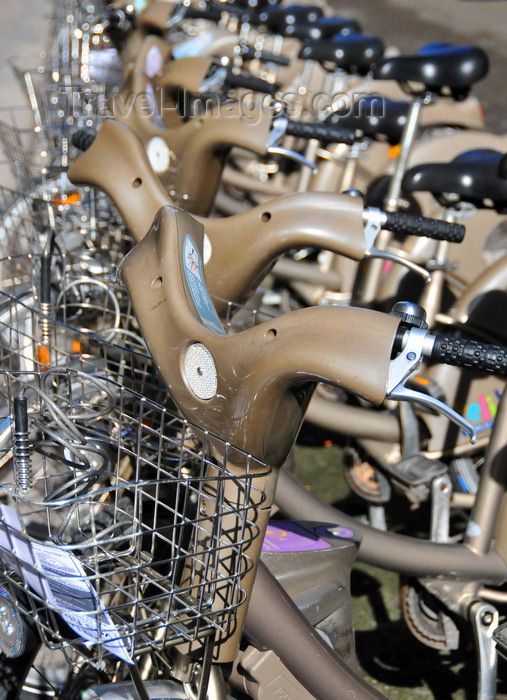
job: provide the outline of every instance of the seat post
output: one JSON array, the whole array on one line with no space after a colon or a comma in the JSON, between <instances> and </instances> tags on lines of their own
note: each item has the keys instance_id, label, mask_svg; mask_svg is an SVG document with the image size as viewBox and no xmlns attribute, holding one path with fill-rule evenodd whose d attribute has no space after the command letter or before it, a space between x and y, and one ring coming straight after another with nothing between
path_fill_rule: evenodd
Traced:
<instances>
[{"instance_id":1,"label":"seat post","mask_svg":"<svg viewBox=\"0 0 507 700\"><path fill-rule=\"evenodd\" d=\"M386 199L385 210L389 212L396 211L399 205L403 177L406 171L409 158L419 129L421 109L424 104L429 104L431 98L428 93L424 98L416 97L413 101L409 110L400 145L400 153L397 160L394 172L391 178ZM381 259L374 259L369 261L362 282L359 296L361 303L370 303L376 298L385 261ZM381 230L376 238L375 247L379 250L385 251L391 242L392 233L386 230Z\"/></svg>"}]
</instances>

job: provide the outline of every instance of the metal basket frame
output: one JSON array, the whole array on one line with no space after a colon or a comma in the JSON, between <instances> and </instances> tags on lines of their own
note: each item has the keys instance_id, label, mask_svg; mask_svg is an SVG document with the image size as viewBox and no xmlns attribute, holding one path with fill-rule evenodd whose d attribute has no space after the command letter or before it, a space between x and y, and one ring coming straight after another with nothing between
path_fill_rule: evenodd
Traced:
<instances>
[{"instance_id":1,"label":"metal basket frame","mask_svg":"<svg viewBox=\"0 0 507 700\"><path fill-rule=\"evenodd\" d=\"M188 423L162 406L117 383L66 369L32 373L0 372L0 393L4 408L0 421L12 423L13 445L4 445L4 472L10 469L11 480L4 478L0 486L3 501L16 510L19 525L7 524L3 511L0 526L4 538L19 539L35 558L19 557L21 545L13 547L14 560L0 547L1 564L6 586L34 621L46 643L96 662L110 659L112 654L126 660L148 651L160 652L175 643L196 642L216 630L225 635L234 621L234 610L245 600L241 580L253 565L243 551L257 535L255 511L265 500L261 485L269 471L266 465L218 438ZM37 459L29 485L20 486L17 471L23 466L12 406L14 397L29 397L26 453L29 449ZM42 547L44 556L79 561L78 574L60 575L54 563L44 571L36 554ZM86 596L88 610L57 603L66 596L65 588L94 591ZM85 625L92 629L86 640L71 631ZM81 454L86 470L75 468ZM58 421L58 411L67 416L67 423ZM33 577L44 579L38 589ZM14 459L5 463L10 451Z\"/></svg>"},{"instance_id":2,"label":"metal basket frame","mask_svg":"<svg viewBox=\"0 0 507 700\"><path fill-rule=\"evenodd\" d=\"M0 276L2 283L0 290L0 369L30 372L50 366L67 367L108 377L160 401L167 392L163 389L134 317L126 290L109 279L82 273L68 265L65 258L56 257L55 262L61 265L54 273L55 281L52 291L52 304L46 305L40 302L40 269L42 256L18 255L0 260Z\"/></svg>"}]
</instances>

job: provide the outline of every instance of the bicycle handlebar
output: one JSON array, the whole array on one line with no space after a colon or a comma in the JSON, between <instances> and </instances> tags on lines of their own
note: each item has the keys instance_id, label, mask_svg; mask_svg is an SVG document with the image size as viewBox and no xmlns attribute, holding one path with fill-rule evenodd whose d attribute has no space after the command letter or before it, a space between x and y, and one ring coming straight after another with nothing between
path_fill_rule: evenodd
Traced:
<instances>
[{"instance_id":1,"label":"bicycle handlebar","mask_svg":"<svg viewBox=\"0 0 507 700\"><path fill-rule=\"evenodd\" d=\"M71 138L71 142L74 147L81 151L86 151L90 147L94 140L96 136L96 132L91 130L80 129L72 134Z\"/></svg>"},{"instance_id":2,"label":"bicycle handlebar","mask_svg":"<svg viewBox=\"0 0 507 700\"><path fill-rule=\"evenodd\" d=\"M463 240L466 230L464 226L460 224L443 221L403 212L385 212L385 222L381 224L383 228L398 234L422 236L438 240L443 240L455 243L459 243Z\"/></svg>"},{"instance_id":3,"label":"bicycle handlebar","mask_svg":"<svg viewBox=\"0 0 507 700\"><path fill-rule=\"evenodd\" d=\"M221 8L211 4L207 4L205 7L187 6L185 13L185 18L196 19L206 19L215 22L219 22L222 14L228 7Z\"/></svg>"},{"instance_id":4,"label":"bicycle handlebar","mask_svg":"<svg viewBox=\"0 0 507 700\"><path fill-rule=\"evenodd\" d=\"M229 71L224 81L224 85L229 88L243 88L251 91L275 95L279 89L279 85L271 83L258 77L241 73L237 74Z\"/></svg>"},{"instance_id":5,"label":"bicycle handlebar","mask_svg":"<svg viewBox=\"0 0 507 700\"><path fill-rule=\"evenodd\" d=\"M351 146L357 139L356 132L353 130L319 122L300 122L289 120L285 132L288 135L306 139L316 139L323 143L343 143Z\"/></svg>"},{"instance_id":6,"label":"bicycle handlebar","mask_svg":"<svg viewBox=\"0 0 507 700\"><path fill-rule=\"evenodd\" d=\"M246 60L258 59L262 62L270 62L280 66L286 66L290 65L290 59L286 56L276 54L262 50L257 50L251 46L245 45L240 47L240 56Z\"/></svg>"},{"instance_id":7,"label":"bicycle handlebar","mask_svg":"<svg viewBox=\"0 0 507 700\"><path fill-rule=\"evenodd\" d=\"M496 345L492 345L469 339L451 337L444 334L433 335L434 341L429 357L434 361L463 368L468 368L502 377L507 377L507 349Z\"/></svg>"}]
</instances>

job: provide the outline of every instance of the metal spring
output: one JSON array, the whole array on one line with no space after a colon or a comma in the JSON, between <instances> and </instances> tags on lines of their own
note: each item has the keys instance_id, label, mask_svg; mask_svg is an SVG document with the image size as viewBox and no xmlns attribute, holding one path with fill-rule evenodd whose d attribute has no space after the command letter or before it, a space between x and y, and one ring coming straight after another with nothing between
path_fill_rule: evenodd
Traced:
<instances>
[{"instance_id":1,"label":"metal spring","mask_svg":"<svg viewBox=\"0 0 507 700\"><path fill-rule=\"evenodd\" d=\"M19 397L15 397L13 403L13 416L14 420L13 441L13 445L12 450L17 491L22 494L26 494L30 489L33 483L33 479L31 457L31 447L29 439L27 402L26 398Z\"/></svg>"},{"instance_id":2,"label":"metal spring","mask_svg":"<svg viewBox=\"0 0 507 700\"><path fill-rule=\"evenodd\" d=\"M51 326L50 315L51 308L51 304L44 302L40 302L40 310L42 315L40 320L41 342L44 346L49 346Z\"/></svg>"},{"instance_id":3,"label":"metal spring","mask_svg":"<svg viewBox=\"0 0 507 700\"><path fill-rule=\"evenodd\" d=\"M28 434L15 432L13 442L13 453L16 483L16 488L18 492L25 494L29 491L33 483L33 478L31 458L31 447Z\"/></svg>"}]
</instances>

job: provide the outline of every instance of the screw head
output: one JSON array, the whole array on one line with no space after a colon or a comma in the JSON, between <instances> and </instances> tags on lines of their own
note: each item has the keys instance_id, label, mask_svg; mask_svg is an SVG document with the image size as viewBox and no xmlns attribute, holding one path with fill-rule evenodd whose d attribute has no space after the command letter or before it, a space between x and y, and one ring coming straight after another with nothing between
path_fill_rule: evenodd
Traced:
<instances>
[{"instance_id":1,"label":"screw head","mask_svg":"<svg viewBox=\"0 0 507 700\"><path fill-rule=\"evenodd\" d=\"M490 612L486 612L482 614L481 620L482 624L486 626L490 626L493 622L494 618L493 614Z\"/></svg>"}]
</instances>

